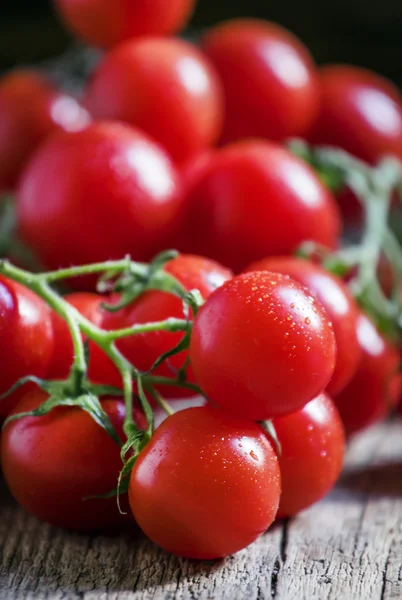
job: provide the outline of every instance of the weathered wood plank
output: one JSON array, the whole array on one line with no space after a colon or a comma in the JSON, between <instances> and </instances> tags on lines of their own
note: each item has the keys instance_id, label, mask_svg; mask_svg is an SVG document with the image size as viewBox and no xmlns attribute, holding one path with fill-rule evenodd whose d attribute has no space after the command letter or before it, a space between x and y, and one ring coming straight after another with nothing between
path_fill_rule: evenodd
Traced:
<instances>
[{"instance_id":1,"label":"weathered wood plank","mask_svg":"<svg viewBox=\"0 0 402 600\"><path fill-rule=\"evenodd\" d=\"M379 600L402 597L402 584L399 571L402 553L402 431L399 423L379 428L357 441L350 450L344 476L334 492L317 506L305 512L294 520L288 531L285 562L278 588L278 597L302 598L322 600L343 598Z\"/></svg>"},{"instance_id":2,"label":"weathered wood plank","mask_svg":"<svg viewBox=\"0 0 402 600\"><path fill-rule=\"evenodd\" d=\"M402 424L394 423L378 427L354 442L350 448L344 476L334 492L326 499L287 524L275 526L254 545L234 557L212 564L202 564L175 558L157 549L140 535L129 534L118 536L86 536L65 532L40 523L17 508L4 487L0 493L0 600L78 600L196 600L224 599L231 600L266 600L272 598L283 600L328 600L341 598L347 600L396 600L402 597Z\"/></svg>"}]
</instances>

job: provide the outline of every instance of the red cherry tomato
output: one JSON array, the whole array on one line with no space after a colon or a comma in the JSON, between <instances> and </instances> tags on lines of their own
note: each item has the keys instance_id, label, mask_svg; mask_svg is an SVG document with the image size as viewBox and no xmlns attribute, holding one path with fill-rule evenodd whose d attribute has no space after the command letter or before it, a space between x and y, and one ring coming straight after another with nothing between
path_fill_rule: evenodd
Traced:
<instances>
[{"instance_id":1,"label":"red cherry tomato","mask_svg":"<svg viewBox=\"0 0 402 600\"><path fill-rule=\"evenodd\" d=\"M74 351L70 331L65 321L55 313L53 311L52 318L54 346L57 350L53 353L47 374L47 379L63 379L68 377L73 361ZM91 382L96 383L108 383L111 379L116 386L121 386L121 377L113 363L94 342L89 341L89 361L88 376ZM102 303L108 301L103 297L94 293L80 292L67 295L64 299L70 303L80 313L96 326L101 327L103 316Z\"/></svg>"},{"instance_id":2,"label":"red cherry tomato","mask_svg":"<svg viewBox=\"0 0 402 600\"><path fill-rule=\"evenodd\" d=\"M92 114L98 118L110 118L128 122L141 128L162 144L177 162L183 162L215 142L220 134L223 110L220 85L213 68L197 48L182 40L172 39L145 38L140 40L132 40L119 46L108 55L95 73L87 91L87 104Z\"/></svg>"},{"instance_id":3,"label":"red cherry tomato","mask_svg":"<svg viewBox=\"0 0 402 600\"><path fill-rule=\"evenodd\" d=\"M57 131L78 131L86 127L90 121L90 117L87 111L71 96L56 88L40 74L31 71L17 70L4 76L0 81L0 190L13 190L26 163L32 154L43 140L51 133Z\"/></svg>"},{"instance_id":4,"label":"red cherry tomato","mask_svg":"<svg viewBox=\"0 0 402 600\"><path fill-rule=\"evenodd\" d=\"M129 253L133 259L147 260L164 247L165 238L170 237L177 223L181 202L178 186L178 176L167 155L145 135L136 130L117 123L97 123L78 133L64 133L52 138L38 151L24 174L17 196L17 211L20 234L25 241L32 246L45 266L51 268L121 258Z\"/></svg>"},{"instance_id":5,"label":"red cherry tomato","mask_svg":"<svg viewBox=\"0 0 402 600\"><path fill-rule=\"evenodd\" d=\"M336 366L333 376L327 388L328 393L332 395L340 392L352 378L357 369L358 363L361 357L361 351L358 341L356 332L358 316L358 308L347 287L341 279L332 275L320 266L304 260L290 257L273 257L252 263L246 271L268 271L288 275L303 285L307 287L312 296L324 307L332 323L335 335L337 351Z\"/></svg>"},{"instance_id":6,"label":"red cherry tomato","mask_svg":"<svg viewBox=\"0 0 402 600\"><path fill-rule=\"evenodd\" d=\"M296 413L273 420L274 425L282 450L279 462L281 473L282 491L278 513L278 517L289 517L294 515L318 501L328 493L337 481L342 468L345 449L345 436L342 422L333 402L327 395L322 393Z\"/></svg>"},{"instance_id":7,"label":"red cherry tomato","mask_svg":"<svg viewBox=\"0 0 402 600\"><path fill-rule=\"evenodd\" d=\"M304 240L313 240L331 248L337 247L340 230L340 221L338 208L331 194L308 165L280 146L269 142L250 141L234 144L219 151L185 191L184 218L188 246L179 249L209 256L239 271L252 261L271 255L291 254Z\"/></svg>"},{"instance_id":8,"label":"red cherry tomato","mask_svg":"<svg viewBox=\"0 0 402 600\"><path fill-rule=\"evenodd\" d=\"M366 315L360 314L357 327L358 340L362 351L362 357L357 372L351 381L341 393L334 397L334 400L344 424L347 435L355 433L384 418L392 407L398 401L400 389L400 379L399 374L400 358L397 349L380 334Z\"/></svg>"},{"instance_id":9,"label":"red cherry tomato","mask_svg":"<svg viewBox=\"0 0 402 600\"><path fill-rule=\"evenodd\" d=\"M262 420L291 413L301 408L326 387L334 371L336 354L335 336L332 327L324 310L300 284L281 274L258 272L241 275L227 282L210 296L195 318L190 347L190 360L197 381L211 402L247 419Z\"/></svg>"},{"instance_id":10,"label":"red cherry tomato","mask_svg":"<svg viewBox=\"0 0 402 600\"><path fill-rule=\"evenodd\" d=\"M0 395L6 393L21 377L30 376L45 377L52 354L54 350L51 316L46 304L33 292L19 284L0 275L0 362L1 366L0 389ZM7 416L21 396L22 388L10 396L0 400L0 419Z\"/></svg>"},{"instance_id":11,"label":"red cherry tomato","mask_svg":"<svg viewBox=\"0 0 402 600\"><path fill-rule=\"evenodd\" d=\"M320 77L321 97L321 107L319 115L307 137L314 143L338 146L369 163L376 163L385 155L393 154L400 158L402 157L402 114L401 97L398 91L390 82L376 74L361 68L342 65L330 65L321 69Z\"/></svg>"},{"instance_id":12,"label":"red cherry tomato","mask_svg":"<svg viewBox=\"0 0 402 600\"><path fill-rule=\"evenodd\" d=\"M129 489L129 501L136 520L145 533L158 545L174 554L195 559L214 559L231 555L252 543L269 527L275 517L280 497L280 475L276 455L264 432L257 424L232 417L224 412L208 407L199 407L177 412L162 424L141 454L132 472Z\"/></svg>"},{"instance_id":13,"label":"red cherry tomato","mask_svg":"<svg viewBox=\"0 0 402 600\"><path fill-rule=\"evenodd\" d=\"M2 437L2 463L4 476L12 494L23 508L38 518L56 526L80 530L89 530L115 527L125 522L118 509L116 498L83 500L90 496L105 494L116 487L117 479L122 466L119 447L99 425L81 408L57 407L44 417L26 417L7 424ZM119 399L106 398L100 403L123 441L124 403ZM23 397L14 412L23 412L33 410L46 399L46 394L37 390ZM136 409L134 416L138 426L145 428L144 416Z\"/></svg>"},{"instance_id":14,"label":"red cherry tomato","mask_svg":"<svg viewBox=\"0 0 402 600\"><path fill-rule=\"evenodd\" d=\"M168 35L179 31L185 26L194 9L195 0L79 0L54 0L55 5L66 26L76 35L86 42L95 46L106 47L111 47L126 39L147 35Z\"/></svg>"},{"instance_id":15,"label":"red cherry tomato","mask_svg":"<svg viewBox=\"0 0 402 600\"><path fill-rule=\"evenodd\" d=\"M202 40L202 48L215 66L223 83L226 103L226 111L223 140L227 142L247 137L262 137L275 140L283 140L291 136L302 136L310 126L318 110L319 87L315 65L306 47L290 32L275 24L261 20L239 19L217 25L205 34Z\"/></svg>"},{"instance_id":16,"label":"red cherry tomato","mask_svg":"<svg viewBox=\"0 0 402 600\"><path fill-rule=\"evenodd\" d=\"M105 312L102 322L102 327L107 330L123 328L136 324L165 320L170 317L185 319L182 301L177 297L163 291L148 291L128 306L116 312ZM203 297L207 298L210 294L232 276L232 272L215 262L202 257L181 255L167 264L165 270L176 278L188 291L198 289ZM157 359L164 353L175 347L184 336L181 332L173 333L165 331L158 331L132 336L120 340L115 344L128 360L139 369L143 371L149 370ZM188 351L183 351L164 362L155 370L153 374L172 378L183 365L188 357ZM174 387L161 386L157 389L167 397L189 396L192 392ZM194 382L192 368L187 367L187 380Z\"/></svg>"}]
</instances>

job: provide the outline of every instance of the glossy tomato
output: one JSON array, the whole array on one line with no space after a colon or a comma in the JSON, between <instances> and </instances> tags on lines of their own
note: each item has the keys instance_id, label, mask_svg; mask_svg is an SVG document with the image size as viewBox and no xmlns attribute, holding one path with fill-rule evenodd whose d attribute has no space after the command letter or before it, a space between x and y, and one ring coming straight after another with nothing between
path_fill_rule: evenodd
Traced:
<instances>
[{"instance_id":1,"label":"glossy tomato","mask_svg":"<svg viewBox=\"0 0 402 600\"><path fill-rule=\"evenodd\" d=\"M261 20L239 19L219 24L207 32L202 39L202 48L215 66L223 83L226 104L226 111L223 138L224 143L248 137L262 137L275 140L283 140L291 136L302 136L310 126L318 111L319 86L315 65L306 47L290 32L275 24Z\"/></svg>"},{"instance_id":2,"label":"glossy tomato","mask_svg":"<svg viewBox=\"0 0 402 600\"><path fill-rule=\"evenodd\" d=\"M369 318L362 313L359 317L357 327L358 340L362 351L362 357L357 372L351 381L339 395L335 396L334 400L343 421L346 433L350 435L357 432L382 419L387 415L391 407L395 406L399 398L401 380L399 375L400 357L397 349L380 334Z\"/></svg>"},{"instance_id":3,"label":"glossy tomato","mask_svg":"<svg viewBox=\"0 0 402 600\"><path fill-rule=\"evenodd\" d=\"M2 77L0 81L0 191L13 190L27 161L42 141L50 134L56 131L78 131L86 127L90 121L89 113L80 105L76 99L53 86L47 79L38 73L24 70L16 70Z\"/></svg>"},{"instance_id":4,"label":"glossy tomato","mask_svg":"<svg viewBox=\"0 0 402 600\"><path fill-rule=\"evenodd\" d=\"M270 526L276 514L280 493L280 475L276 455L261 427L254 423L232 417L226 413L210 407L199 407L180 411L167 419L158 429L152 439L142 452L132 472L129 490L129 501L136 520L145 533L158 545L174 554L195 559L215 559L230 555L249 545Z\"/></svg>"},{"instance_id":5,"label":"glossy tomato","mask_svg":"<svg viewBox=\"0 0 402 600\"><path fill-rule=\"evenodd\" d=\"M97 423L83 409L72 407L57 407L44 417L25 417L7 425L2 435L2 463L4 476L12 493L20 505L38 518L56 526L81 530L101 529L115 527L125 522L118 509L116 498L84 500L90 496L105 494L116 487L117 479L122 466L119 447ZM102 406L122 440L125 408L121 400L106 398L102 402ZM42 391L34 391L23 398L16 408L16 412L32 411L47 398ZM145 427L144 416L137 410L134 415L139 427Z\"/></svg>"},{"instance_id":6,"label":"glossy tomato","mask_svg":"<svg viewBox=\"0 0 402 600\"><path fill-rule=\"evenodd\" d=\"M385 155L393 154L400 158L402 157L402 114L401 97L398 91L390 82L376 74L358 67L342 65L332 65L322 68L320 73L321 105L320 112L308 137L314 143L337 146L370 163L376 163Z\"/></svg>"},{"instance_id":7,"label":"glossy tomato","mask_svg":"<svg viewBox=\"0 0 402 600\"><path fill-rule=\"evenodd\" d=\"M53 311L52 313L52 320L54 344L55 351L51 359L47 374L47 379L63 379L68 377L73 361L74 354L71 334L65 321ZM93 341L89 340L88 344L89 356L89 361L88 376L91 382L96 383L113 383L117 386L121 386L121 377L113 363ZM76 310L96 326L101 327L101 325L104 314L101 304L108 301L102 296L94 293L84 292L76 292L65 296L64 299L70 303Z\"/></svg>"},{"instance_id":8,"label":"glossy tomato","mask_svg":"<svg viewBox=\"0 0 402 600\"><path fill-rule=\"evenodd\" d=\"M272 273L256 272L236 277L227 282L210 296L196 317L193 328L190 349L190 360L197 381L211 402L241 417L254 420L263 420L295 412L317 395L328 385L334 371L336 355L335 336L327 315L319 303L312 298L304 287L287 276Z\"/></svg>"},{"instance_id":9,"label":"glossy tomato","mask_svg":"<svg viewBox=\"0 0 402 600\"><path fill-rule=\"evenodd\" d=\"M318 501L328 493L337 481L342 468L345 449L345 436L342 422L333 402L324 392L318 396L297 412L287 416L275 419L273 423L281 446L281 454L279 458L279 462L281 473L282 491L278 513L278 517L289 517L294 515Z\"/></svg>"},{"instance_id":10,"label":"glossy tomato","mask_svg":"<svg viewBox=\"0 0 402 600\"><path fill-rule=\"evenodd\" d=\"M61 134L52 138L39 149L24 174L17 196L17 210L19 229L22 238L31 245L45 266L50 268L121 258L130 253L133 259L147 260L164 247L166 238L172 235L181 205L177 173L165 152L141 132L118 123L95 123L82 132Z\"/></svg>"},{"instance_id":11,"label":"glossy tomato","mask_svg":"<svg viewBox=\"0 0 402 600\"><path fill-rule=\"evenodd\" d=\"M184 319L183 302L177 297L166 292L158 291L147 291L130 305L116 312L105 312L101 326L107 330L123 328L136 324L159 321L172 317ZM188 291L198 289L205 299L226 281L232 277L232 272L213 261L201 257L185 255L181 255L166 265L165 270L176 278ZM164 353L175 347L180 341L184 334L180 332L156 331L133 336L119 340L116 345L128 360L139 369L143 371L148 371L159 357ZM185 363L188 356L188 351L183 351L167 360L155 370L153 374L167 377L174 378L177 372ZM160 386L160 391L167 397L190 396L191 392L175 387ZM187 367L187 380L194 382L192 368Z\"/></svg>"},{"instance_id":12,"label":"glossy tomato","mask_svg":"<svg viewBox=\"0 0 402 600\"><path fill-rule=\"evenodd\" d=\"M179 249L209 256L236 270L241 270L252 261L271 255L291 254L304 240L313 240L331 248L337 247L340 230L340 217L334 198L308 165L280 146L273 143L258 141L244 141L227 147L215 153L212 159L193 180L184 193L185 198L183 207L185 227L187 234L187 246Z\"/></svg>"},{"instance_id":13,"label":"glossy tomato","mask_svg":"<svg viewBox=\"0 0 402 600\"><path fill-rule=\"evenodd\" d=\"M183 28L193 12L196 0L82 0L54 0L55 5L66 26L76 35L86 42L95 46L106 47L111 47L126 39L147 35L168 35L176 32Z\"/></svg>"},{"instance_id":14,"label":"glossy tomato","mask_svg":"<svg viewBox=\"0 0 402 600\"><path fill-rule=\"evenodd\" d=\"M87 90L87 107L96 118L110 118L128 122L141 128L162 144L177 162L183 162L215 142L220 134L223 108L220 85L213 68L199 50L187 42L178 39L145 38L126 42L112 51L99 66Z\"/></svg>"},{"instance_id":15,"label":"glossy tomato","mask_svg":"<svg viewBox=\"0 0 402 600\"><path fill-rule=\"evenodd\" d=\"M356 371L361 355L361 351L357 336L357 322L359 312L355 301L345 284L341 279L329 273L320 266L307 261L291 257L273 257L252 263L246 271L268 271L288 275L303 285L307 287L312 296L324 307L332 323L335 335L337 351L336 364L335 370L331 380L327 387L329 395L339 393L351 379Z\"/></svg>"},{"instance_id":16,"label":"glossy tomato","mask_svg":"<svg viewBox=\"0 0 402 600\"><path fill-rule=\"evenodd\" d=\"M23 377L30 376L45 377L54 349L51 316L46 304L33 292L19 284L0 275L0 362L1 366L0 389L0 395L6 393L13 384ZM7 416L19 399L22 390L19 390L11 396L0 400L0 420Z\"/></svg>"}]
</instances>

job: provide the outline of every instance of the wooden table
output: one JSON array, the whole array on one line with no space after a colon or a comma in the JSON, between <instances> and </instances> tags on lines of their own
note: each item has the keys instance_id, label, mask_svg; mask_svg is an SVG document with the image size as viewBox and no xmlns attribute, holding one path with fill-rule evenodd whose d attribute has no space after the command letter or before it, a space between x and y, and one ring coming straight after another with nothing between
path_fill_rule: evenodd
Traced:
<instances>
[{"instance_id":1,"label":"wooden table","mask_svg":"<svg viewBox=\"0 0 402 600\"><path fill-rule=\"evenodd\" d=\"M273 598L282 600L389 600L402 598L402 423L393 422L374 428L354 441L349 450L344 475L332 495L287 523L275 526L251 547L228 559L211 564L204 564L178 559L158 549L142 537L124 536L114 537L77 535L44 525L18 509L3 485L0 494L0 600L24 599L145 600L155 599L174 600L222 599L233 600L264 600Z\"/></svg>"}]
</instances>

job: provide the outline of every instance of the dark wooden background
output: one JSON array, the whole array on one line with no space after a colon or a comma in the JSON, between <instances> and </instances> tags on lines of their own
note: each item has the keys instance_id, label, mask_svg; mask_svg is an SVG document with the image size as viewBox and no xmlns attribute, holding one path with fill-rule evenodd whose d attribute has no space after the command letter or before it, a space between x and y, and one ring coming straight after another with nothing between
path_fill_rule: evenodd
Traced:
<instances>
[{"instance_id":1,"label":"dark wooden background","mask_svg":"<svg viewBox=\"0 0 402 600\"><path fill-rule=\"evenodd\" d=\"M339 0L327 2L320 0L218 0L199 0L197 12L190 26L197 29L226 18L238 16L264 17L276 21L290 29L305 41L319 62L345 62L363 65L389 76L402 86L402 0ZM0 0L0 69L5 69L18 63L39 60L62 52L70 41L53 13L50 0Z\"/></svg>"}]
</instances>

